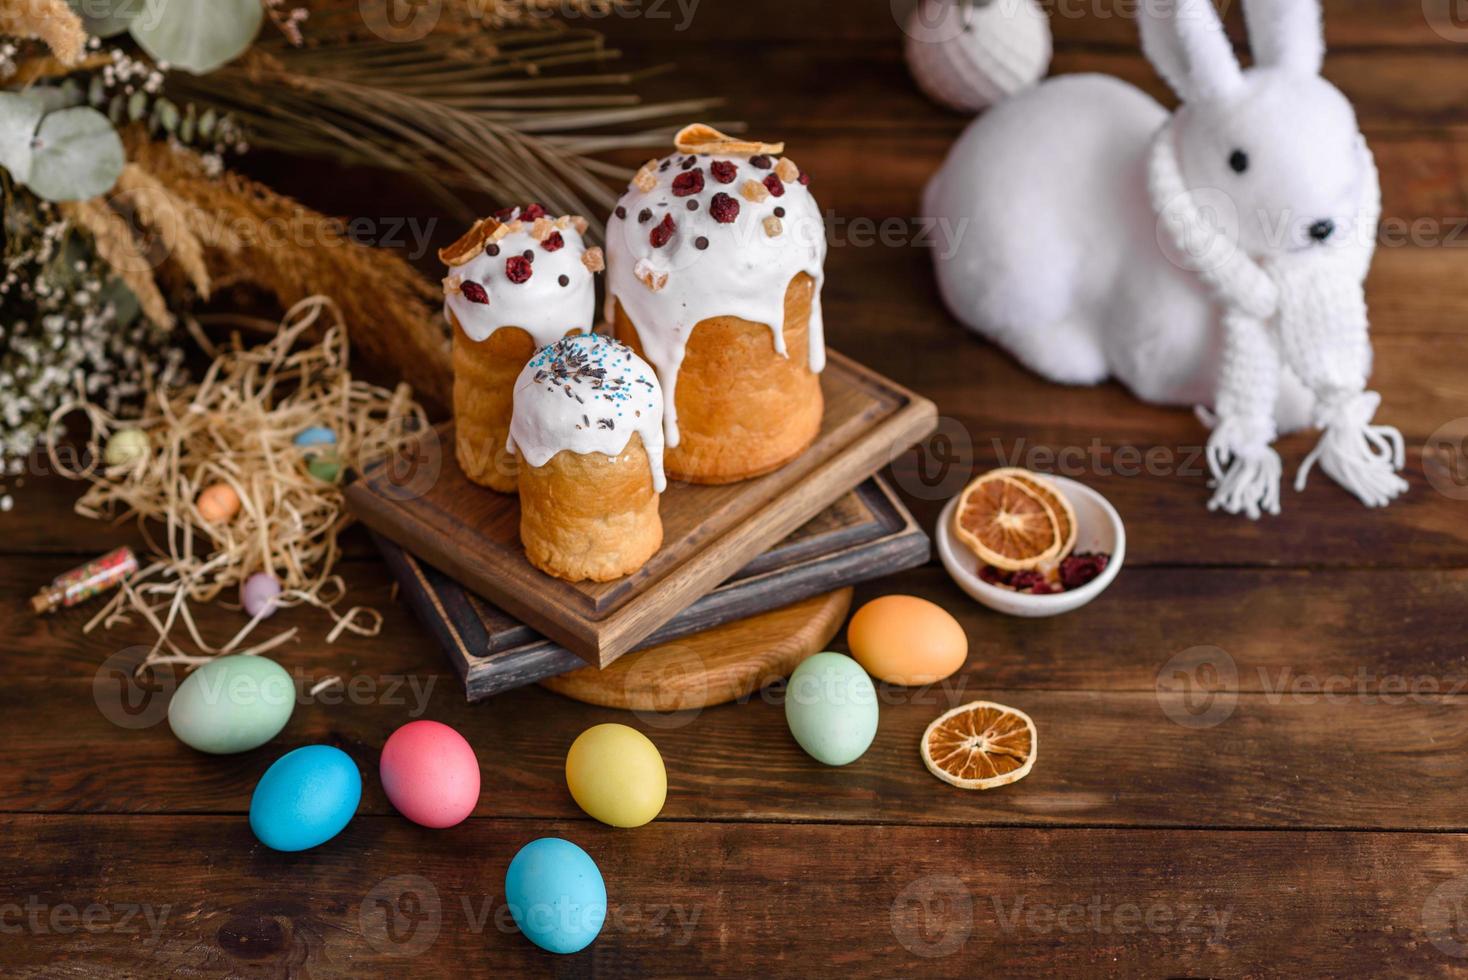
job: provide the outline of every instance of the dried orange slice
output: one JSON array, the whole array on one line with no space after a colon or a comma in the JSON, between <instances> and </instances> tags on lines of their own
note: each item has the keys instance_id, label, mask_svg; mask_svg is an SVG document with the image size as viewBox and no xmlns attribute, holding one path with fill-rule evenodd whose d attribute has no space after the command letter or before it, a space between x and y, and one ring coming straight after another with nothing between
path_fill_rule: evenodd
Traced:
<instances>
[{"instance_id":1,"label":"dried orange slice","mask_svg":"<svg viewBox=\"0 0 1468 980\"><path fill-rule=\"evenodd\" d=\"M977 701L953 709L938 717L924 732L921 749L924 764L936 777L952 785L967 789L989 789L1015 782L1030 773L1037 756L1037 730L1031 718L1019 710L992 702Z\"/></svg>"},{"instance_id":2,"label":"dried orange slice","mask_svg":"<svg viewBox=\"0 0 1468 980\"><path fill-rule=\"evenodd\" d=\"M1017 480L996 473L982 476L968 485L962 492L954 517L954 534L984 562L1007 571L1029 570L1056 558L1062 545L1058 521L1054 511L1037 492Z\"/></svg>"},{"instance_id":3,"label":"dried orange slice","mask_svg":"<svg viewBox=\"0 0 1468 980\"><path fill-rule=\"evenodd\" d=\"M1040 497L1051 509L1056 519L1061 546L1058 552L1051 560L1056 562L1068 556L1074 549L1077 537L1077 519L1072 505L1054 482L1035 472L1016 467L994 470L985 475L991 477L1001 476L1017 481Z\"/></svg>"}]
</instances>

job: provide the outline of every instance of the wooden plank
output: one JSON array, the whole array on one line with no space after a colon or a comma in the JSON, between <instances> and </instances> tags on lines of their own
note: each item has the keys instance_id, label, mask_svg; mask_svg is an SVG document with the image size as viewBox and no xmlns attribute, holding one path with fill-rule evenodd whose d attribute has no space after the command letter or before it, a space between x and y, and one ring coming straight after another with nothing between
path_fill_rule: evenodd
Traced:
<instances>
[{"instance_id":1,"label":"wooden plank","mask_svg":"<svg viewBox=\"0 0 1468 980\"><path fill-rule=\"evenodd\" d=\"M634 574L608 583L563 582L530 565L519 539L519 499L474 486L443 447L453 443L452 425L441 426L415 454L442 460L435 479L405 495L390 464L347 487L348 506L360 520L589 662L605 666L632 649L671 618L881 468L896 447L904 448L931 433L936 410L927 400L831 350L821 382L826 407L819 435L800 457L768 475L724 486L700 486L672 481L659 502L665 541L659 552Z\"/></svg>"},{"instance_id":2,"label":"wooden plank","mask_svg":"<svg viewBox=\"0 0 1468 980\"><path fill-rule=\"evenodd\" d=\"M1307 634L1275 622L1249 633L1237 617L1249 610L1310 609L1300 593L1240 604L1234 620L1212 630L1184 622L1188 605L1180 602L1173 633L1131 622L1136 637L1068 626L1071 647L1039 634L1015 645L1039 664L1016 668L1020 653L978 635L970 665L946 682L919 689L880 688L880 729L868 753L848 767L828 769L804 754L787 732L779 686L740 703L680 714L632 713L571 703L533 687L470 706L436 663L396 676L369 659L336 670L345 686L301 701L285 731L271 745L241 756L207 757L179 744L164 722L166 696L129 686L111 665L71 679L13 678L0 691L0 727L8 752L0 783L4 809L20 812L241 813L267 764L291 747L320 742L341 746L367 774L362 812L389 812L375 773L380 745L395 727L423 716L455 726L478 748L487 788L477 811L482 815L571 820L579 815L564 783L564 754L578 733L599 722L634 724L655 740L668 768L667 819L1041 826L1092 825L1462 830L1468 827L1455 774L1468 764L1468 685L1462 656L1431 660L1434 647L1404 639L1355 666L1316 641L1300 650L1275 642ZM918 752L920 733L943 710L977 699L995 700L1029 712L1039 730L1040 759L1026 780L1000 791L969 793L942 785L923 768ZM1110 666L1132 690L1053 690L1080 672L1051 664L1084 663L1094 677ZM1424 602L1436 609L1462 608L1465 582L1459 577L1448 594ZM1172 597L1156 588L1129 601L1130 611ZM1030 689L1004 689L1002 676L1028 671Z\"/></svg>"},{"instance_id":3,"label":"wooden plank","mask_svg":"<svg viewBox=\"0 0 1468 980\"><path fill-rule=\"evenodd\" d=\"M1459 835L988 829L656 823L628 832L592 824L475 820L447 832L425 832L396 817L359 817L333 842L309 853L279 854L261 848L240 817L134 817L107 819L0 816L0 858L7 868L6 923L21 929L0 948L0 962L23 976L217 974L334 977L485 974L498 976L805 975L973 977L976 971L1057 976L1459 975L1463 964L1457 905L1468 873L1468 840ZM609 912L599 939L581 954L554 959L515 934L503 898L503 872L516 849L541 834L565 835L590 850L607 884Z\"/></svg>"}]
</instances>

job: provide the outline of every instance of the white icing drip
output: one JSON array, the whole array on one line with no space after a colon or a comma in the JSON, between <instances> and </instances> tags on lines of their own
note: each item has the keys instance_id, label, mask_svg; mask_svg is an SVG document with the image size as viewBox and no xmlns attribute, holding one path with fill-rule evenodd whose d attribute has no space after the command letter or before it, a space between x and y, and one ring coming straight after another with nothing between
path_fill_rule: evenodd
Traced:
<instances>
[{"instance_id":1,"label":"white icing drip","mask_svg":"<svg viewBox=\"0 0 1468 980\"><path fill-rule=\"evenodd\" d=\"M597 452L613 458L623 452L634 433L640 435L650 464L654 490L660 494L667 487L663 467L663 393L650 367L627 346L607 336L587 334L567 338L536 352L516 379L507 452L521 454L534 468L543 466L562 449L581 454Z\"/></svg>"},{"instance_id":2,"label":"white icing drip","mask_svg":"<svg viewBox=\"0 0 1468 980\"><path fill-rule=\"evenodd\" d=\"M483 286L489 298L488 304L472 302L460 289L446 288L445 318L451 310L468 337L480 343L501 327L518 326L529 332L537 349L557 341L572 329L590 332L595 311L594 275L581 260L587 246L574 227L555 228L564 239L564 246L549 252L530 234L533 223L526 221L520 231L509 233L494 244L499 253L491 256L489 248L465 264L450 267L449 276ZM512 282L507 275L507 259L532 252L531 277L523 283ZM562 274L569 279L565 287L558 282Z\"/></svg>"},{"instance_id":3,"label":"white icing drip","mask_svg":"<svg viewBox=\"0 0 1468 980\"><path fill-rule=\"evenodd\" d=\"M754 203L740 193L747 180L761 183L776 171L754 167L747 156L697 155L693 166L703 171L704 189L688 196L674 196L672 183L684 171L680 165L686 154L675 153L666 169L653 169L657 184L647 192L633 184L619 202L626 218L610 217L607 228L607 319L612 321L618 300L637 329L643 352L656 370L664 392L666 442L675 447L679 441L675 403L677 381L689 334L699 321L726 314L771 327L775 351L787 356L783 330L785 292L792 278L804 271L815 280L808 327L810 370L820 373L826 361L820 296L827 245L821 213L807 186L796 181L782 182L785 193ZM717 192L729 195L740 207L734 223L722 223L714 219L710 203ZM670 213L677 229L664 246L653 247L650 232ZM737 168L732 182L715 180L710 165L715 161L731 163ZM763 222L779 207L784 209L779 235L768 235ZM665 275L667 280L655 291L644 280ZM699 237L707 238L707 249L696 248ZM647 221L638 221L644 208L651 213ZM689 200L698 201L697 211L686 208Z\"/></svg>"}]
</instances>

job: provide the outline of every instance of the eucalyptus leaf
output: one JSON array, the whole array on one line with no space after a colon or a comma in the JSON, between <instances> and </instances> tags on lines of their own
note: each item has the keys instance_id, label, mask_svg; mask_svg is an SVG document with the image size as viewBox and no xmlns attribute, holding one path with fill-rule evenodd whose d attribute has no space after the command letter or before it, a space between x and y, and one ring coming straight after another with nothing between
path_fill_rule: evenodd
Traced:
<instances>
[{"instance_id":1,"label":"eucalyptus leaf","mask_svg":"<svg viewBox=\"0 0 1468 980\"><path fill-rule=\"evenodd\" d=\"M56 201L89 199L104 194L113 187L125 164L123 146L110 121L95 109L83 106L64 109L47 115L43 118L37 131L30 178L26 183L34 193L46 199Z\"/></svg>"},{"instance_id":2,"label":"eucalyptus leaf","mask_svg":"<svg viewBox=\"0 0 1468 980\"><path fill-rule=\"evenodd\" d=\"M131 35L153 59L198 74L207 74L242 54L254 40L263 19L263 6L259 0L145 0L143 9L131 24Z\"/></svg>"},{"instance_id":3,"label":"eucalyptus leaf","mask_svg":"<svg viewBox=\"0 0 1468 980\"><path fill-rule=\"evenodd\" d=\"M30 94L10 93L0 93L0 164L21 184L27 183L32 167L33 139L44 112L42 101Z\"/></svg>"},{"instance_id":4,"label":"eucalyptus leaf","mask_svg":"<svg viewBox=\"0 0 1468 980\"><path fill-rule=\"evenodd\" d=\"M111 37L127 31L133 20L143 8L145 0L68 0L72 9L81 16L88 33L105 38Z\"/></svg>"},{"instance_id":5,"label":"eucalyptus leaf","mask_svg":"<svg viewBox=\"0 0 1468 980\"><path fill-rule=\"evenodd\" d=\"M27 90L27 94L37 99L44 114L75 105L79 100L74 101L71 90L50 86L34 86Z\"/></svg>"}]
</instances>

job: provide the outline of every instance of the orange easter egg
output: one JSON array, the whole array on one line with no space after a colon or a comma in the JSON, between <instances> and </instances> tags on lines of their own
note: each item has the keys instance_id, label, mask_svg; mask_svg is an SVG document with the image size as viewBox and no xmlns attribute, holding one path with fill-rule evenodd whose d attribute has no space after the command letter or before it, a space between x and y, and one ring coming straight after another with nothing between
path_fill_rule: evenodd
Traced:
<instances>
[{"instance_id":1,"label":"orange easter egg","mask_svg":"<svg viewBox=\"0 0 1468 980\"><path fill-rule=\"evenodd\" d=\"M216 483L204 489L197 498L197 508L202 518L209 523L223 523L229 521L239 512L241 505L240 497L231 486L225 483Z\"/></svg>"},{"instance_id":2,"label":"orange easter egg","mask_svg":"<svg viewBox=\"0 0 1468 980\"><path fill-rule=\"evenodd\" d=\"M846 636L853 656L869 674L886 682L906 686L934 683L955 673L965 662L968 652L968 641L963 628L953 616L936 604L914 596L888 595L869 601L852 617Z\"/></svg>"}]
</instances>

